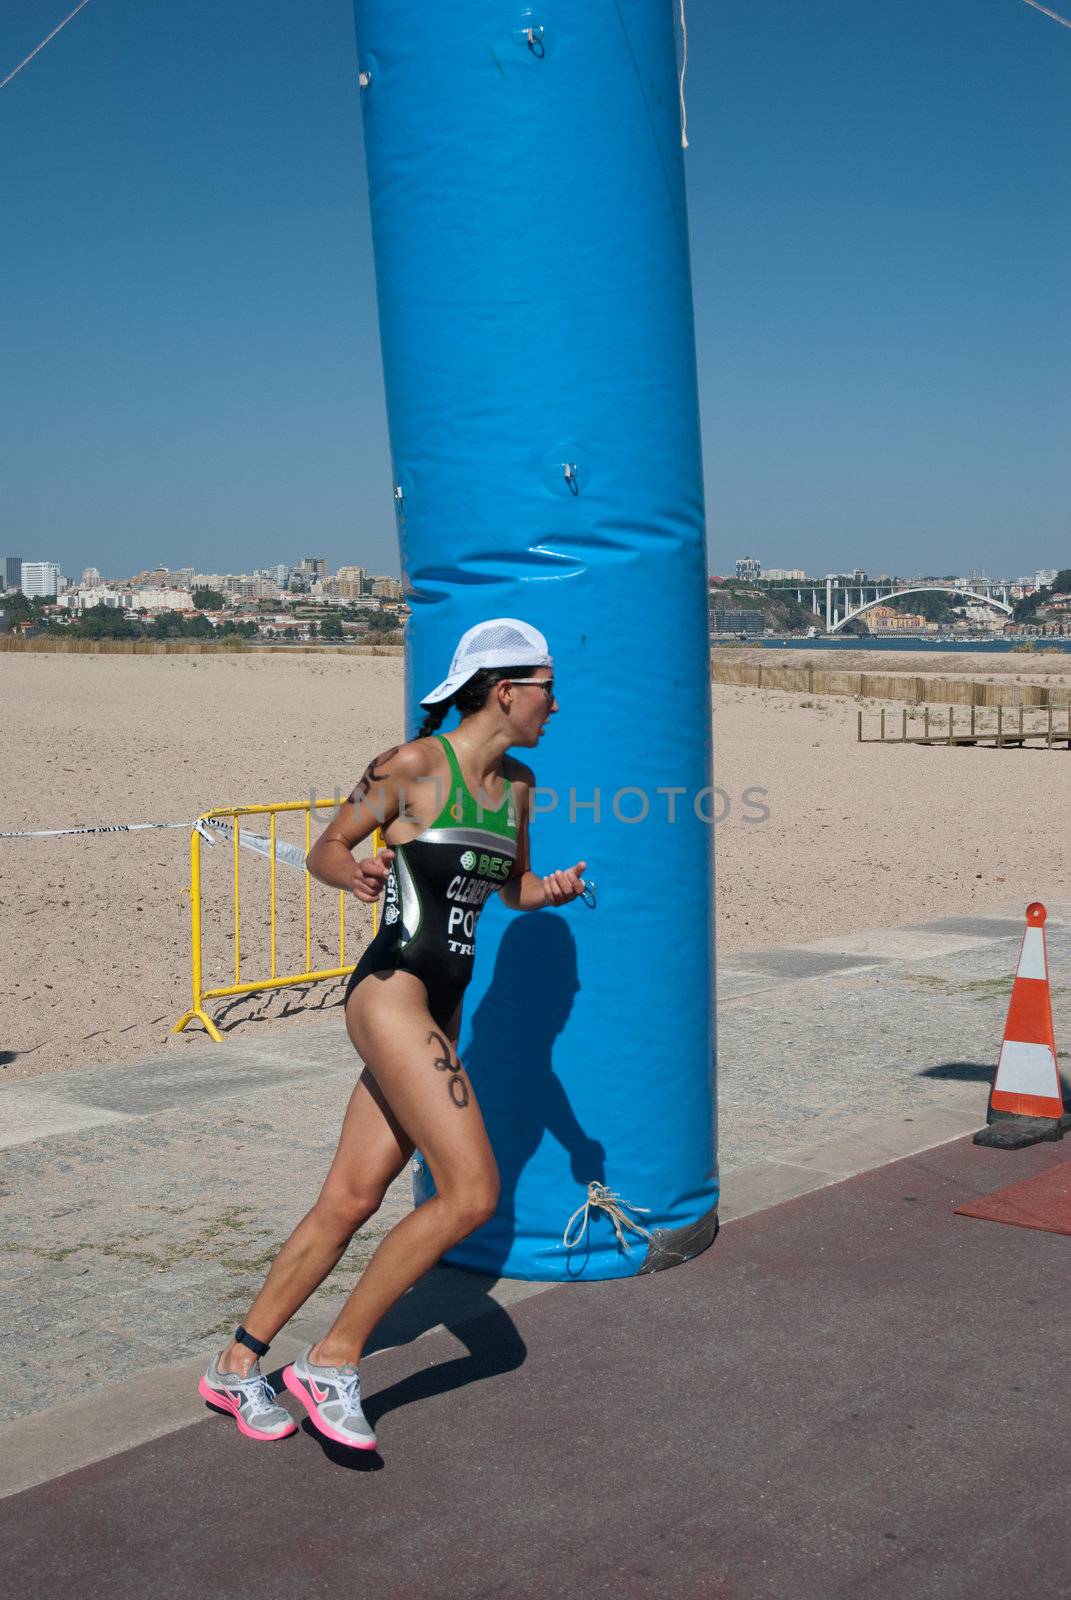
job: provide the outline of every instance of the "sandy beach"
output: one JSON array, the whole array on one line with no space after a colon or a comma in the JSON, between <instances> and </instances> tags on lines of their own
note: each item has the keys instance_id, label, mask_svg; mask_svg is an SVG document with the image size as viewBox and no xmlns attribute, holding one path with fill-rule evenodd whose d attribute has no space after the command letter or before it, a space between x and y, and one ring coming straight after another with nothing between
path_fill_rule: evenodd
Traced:
<instances>
[{"instance_id":1,"label":"sandy beach","mask_svg":"<svg viewBox=\"0 0 1071 1600\"><path fill-rule=\"evenodd\" d=\"M714 686L716 781L734 803L717 832L719 950L736 952L955 914L1021 909L1032 899L1067 900L1071 878L1071 758L1066 751L885 747L856 743L856 702L846 699ZM190 656L0 655L5 752L0 779L0 832L126 822L183 822L215 806L348 792L371 755L396 742L403 700L400 658L250 654ZM0 1073L8 1081L87 1062L125 1060L168 1044L178 1053L204 1048L203 1034L170 1035L169 1028L189 1003L188 826L171 831L0 841ZM292 1027L340 1001L340 983L214 1003L238 1029ZM281 969L296 970L304 956L304 875L279 868ZM263 862L242 852L243 954L254 965L267 951ZM314 885L314 960L332 966L336 958L338 895ZM206 912L207 982L229 982L229 915ZM1024 678L1071 675L1071 659L977 658L980 677L1004 670L1009 661ZM207 904L228 907L232 858L225 844L204 852ZM347 956L352 962L370 933L369 911L349 901ZM746 789L766 790L767 822L750 822L738 799ZM897 671L890 661L867 653L866 667ZM934 670L914 655L902 670Z\"/></svg>"}]
</instances>

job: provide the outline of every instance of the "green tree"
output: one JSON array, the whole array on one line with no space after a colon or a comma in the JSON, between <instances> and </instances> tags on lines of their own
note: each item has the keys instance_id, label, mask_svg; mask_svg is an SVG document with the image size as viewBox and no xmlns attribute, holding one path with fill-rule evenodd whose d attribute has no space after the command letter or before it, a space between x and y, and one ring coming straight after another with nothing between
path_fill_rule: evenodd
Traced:
<instances>
[{"instance_id":1,"label":"green tree","mask_svg":"<svg viewBox=\"0 0 1071 1600\"><path fill-rule=\"evenodd\" d=\"M257 622L239 622L229 618L222 625L219 631L221 637L233 639L243 638L248 639L257 637L258 627Z\"/></svg>"},{"instance_id":2,"label":"green tree","mask_svg":"<svg viewBox=\"0 0 1071 1600\"><path fill-rule=\"evenodd\" d=\"M143 636L143 627L126 611L101 604L84 610L70 626L68 631L71 636L79 638L100 639L133 640Z\"/></svg>"},{"instance_id":3,"label":"green tree","mask_svg":"<svg viewBox=\"0 0 1071 1600\"><path fill-rule=\"evenodd\" d=\"M164 639L181 636L183 629L184 618L180 613L171 610L165 610L156 614L146 631L155 639Z\"/></svg>"},{"instance_id":4,"label":"green tree","mask_svg":"<svg viewBox=\"0 0 1071 1600\"><path fill-rule=\"evenodd\" d=\"M320 636L325 639L340 639L344 637L344 631L341 618L336 615L324 616L320 624Z\"/></svg>"},{"instance_id":5,"label":"green tree","mask_svg":"<svg viewBox=\"0 0 1071 1600\"><path fill-rule=\"evenodd\" d=\"M1045 605L1054 595L1071 593L1071 569L1060 569L1051 584L1013 603L1013 620L1018 621L1036 621L1041 622L1045 620L1037 615L1038 608Z\"/></svg>"},{"instance_id":6,"label":"green tree","mask_svg":"<svg viewBox=\"0 0 1071 1600\"><path fill-rule=\"evenodd\" d=\"M368 618L368 627L370 631L394 631L398 626L397 619L387 610L382 608L371 613Z\"/></svg>"},{"instance_id":7,"label":"green tree","mask_svg":"<svg viewBox=\"0 0 1071 1600\"><path fill-rule=\"evenodd\" d=\"M942 623L952 622L956 619L957 613L948 596L940 593L893 594L882 601L894 609L923 616L927 621Z\"/></svg>"},{"instance_id":8,"label":"green tree","mask_svg":"<svg viewBox=\"0 0 1071 1600\"><path fill-rule=\"evenodd\" d=\"M19 590L10 590L0 595L0 604L12 623L27 621L34 615L31 601Z\"/></svg>"},{"instance_id":9,"label":"green tree","mask_svg":"<svg viewBox=\"0 0 1071 1600\"><path fill-rule=\"evenodd\" d=\"M214 611L223 609L225 602L225 596L219 591L205 587L194 589L192 597L194 608L201 610L210 610Z\"/></svg>"}]
</instances>

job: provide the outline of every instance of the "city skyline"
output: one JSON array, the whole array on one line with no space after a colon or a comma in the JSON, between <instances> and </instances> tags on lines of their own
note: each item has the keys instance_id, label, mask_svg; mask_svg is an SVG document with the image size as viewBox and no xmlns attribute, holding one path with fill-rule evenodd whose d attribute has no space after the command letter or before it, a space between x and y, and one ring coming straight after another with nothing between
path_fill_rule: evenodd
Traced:
<instances>
[{"instance_id":1,"label":"city skyline","mask_svg":"<svg viewBox=\"0 0 1071 1600\"><path fill-rule=\"evenodd\" d=\"M1071 242L1062 178L1071 150L1065 107L1071 35L1013 0L947 0L941 8L908 4L894 19L834 2L802 12L787 0L757 8L689 8L687 172L711 571L723 571L750 548L772 566L912 572L937 566L1007 572L1059 565L1069 534L1065 448L1071 332L1056 271ZM310 536L331 561L398 571L350 3L328 0L300 20L279 0L265 0L256 27L201 0L179 9L91 4L0 95L7 182L6 294L0 316L8 381L0 406L0 434L6 442L0 545L77 571L193 562L207 570L274 563ZM15 0L0 21L0 77L41 39L40 6Z\"/></svg>"},{"instance_id":2,"label":"city skyline","mask_svg":"<svg viewBox=\"0 0 1071 1600\"><path fill-rule=\"evenodd\" d=\"M0 631L62 631L72 638L207 638L237 633L265 642L357 638L402 626L410 611L402 581L349 563L331 574L326 558L313 555L235 575L154 566L120 578L104 577L98 567L85 568L80 580L64 577L55 563L28 560L0 554L1 583L21 593L11 599L0 588ZM1022 637L1036 632L1064 637L1071 622L1071 568L1017 576L870 574L860 566L841 574L809 575L802 569L766 569L754 554L737 558L735 576L708 574L706 584L711 638L761 639L783 630L808 639L846 631L917 637L949 628L961 634Z\"/></svg>"},{"instance_id":3,"label":"city skyline","mask_svg":"<svg viewBox=\"0 0 1071 1600\"><path fill-rule=\"evenodd\" d=\"M24 587L23 573L28 569L50 569L56 573L62 588L130 587L140 584L191 589L223 582L264 583L264 594L272 590L285 591L292 585L316 587L322 582L343 580L360 594L366 584L387 586L401 594L403 586L396 570L377 574L361 563L343 562L333 570L324 556L306 556L286 562L255 564L229 571L199 570L188 562L174 569L162 564L146 566L128 574L105 573L95 565L83 567L80 579L46 558L29 558L0 550L0 591ZM1018 593L1044 588L1057 576L1060 566L1036 568L1032 573L993 572L971 565L952 574L921 570L914 573L872 570L856 565L832 573L770 566L751 553L727 564L724 573L708 572L708 586L735 581L774 584L820 585L835 577L849 584L900 584L937 581L950 577L958 585L1005 585ZM44 594L40 575L35 571L31 593Z\"/></svg>"}]
</instances>

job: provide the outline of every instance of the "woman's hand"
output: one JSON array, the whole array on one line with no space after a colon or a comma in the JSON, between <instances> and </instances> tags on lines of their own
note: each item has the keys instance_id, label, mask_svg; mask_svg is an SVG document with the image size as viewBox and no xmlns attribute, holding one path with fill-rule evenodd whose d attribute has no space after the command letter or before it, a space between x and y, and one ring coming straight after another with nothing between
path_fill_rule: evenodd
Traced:
<instances>
[{"instance_id":1,"label":"woman's hand","mask_svg":"<svg viewBox=\"0 0 1071 1600\"><path fill-rule=\"evenodd\" d=\"M556 906L566 904L581 896L586 888L582 875L587 863L581 860L573 868L556 871L542 878L545 899L544 904L548 906Z\"/></svg>"},{"instance_id":2,"label":"woman's hand","mask_svg":"<svg viewBox=\"0 0 1071 1600\"><path fill-rule=\"evenodd\" d=\"M394 852L386 847L376 855L353 861L353 880L351 886L352 891L357 898L366 902L375 902L383 892L394 856Z\"/></svg>"}]
</instances>

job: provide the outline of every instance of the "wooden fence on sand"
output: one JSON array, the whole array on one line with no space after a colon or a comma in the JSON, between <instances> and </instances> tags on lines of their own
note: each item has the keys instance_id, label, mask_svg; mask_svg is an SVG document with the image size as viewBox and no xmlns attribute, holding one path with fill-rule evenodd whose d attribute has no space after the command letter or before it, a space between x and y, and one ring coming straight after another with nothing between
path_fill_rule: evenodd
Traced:
<instances>
[{"instance_id":1,"label":"wooden fence on sand","mask_svg":"<svg viewBox=\"0 0 1071 1600\"><path fill-rule=\"evenodd\" d=\"M985 682L968 676L946 677L829 669L807 664L796 666L738 662L715 655L711 662L711 678L715 683L818 695L835 695L915 704L1048 707L1061 708L1071 706L1071 687L1066 685L1023 684L1003 681ZM124 655L187 655L231 653L235 651L393 656L402 654L402 645L387 645L314 643L295 645L192 640L134 641L63 639L48 634L29 638L10 635L0 636L0 652L109 654Z\"/></svg>"},{"instance_id":2,"label":"wooden fence on sand","mask_svg":"<svg viewBox=\"0 0 1071 1600\"><path fill-rule=\"evenodd\" d=\"M960 717L956 718L957 706L949 705L942 725L940 711L933 717L929 703L920 708L903 707L898 718L883 705L877 718L872 712L867 720L873 732L864 732L864 709L858 709L857 741L869 743L964 746L990 745L998 748L1036 746L1050 749L1061 745L1071 750L1071 708L1061 712L1050 705L1046 708L1017 706L1017 715L1005 716L1006 706L998 704L995 709L995 720L989 711L978 716L978 706L959 707Z\"/></svg>"},{"instance_id":3,"label":"wooden fence on sand","mask_svg":"<svg viewBox=\"0 0 1071 1600\"><path fill-rule=\"evenodd\" d=\"M819 695L835 695L918 704L991 706L1064 707L1071 705L1071 687L1064 685L1023 684L1011 682L984 682L968 677L943 677L826 669L810 665L792 666L740 663L715 659L711 665L712 682Z\"/></svg>"},{"instance_id":4,"label":"wooden fence on sand","mask_svg":"<svg viewBox=\"0 0 1071 1600\"><path fill-rule=\"evenodd\" d=\"M367 656L402 655L402 645L352 645L340 646L328 643L286 644L252 644L239 636L229 640L208 640L184 639L153 640L69 639L43 634L29 637L14 635L0 635L0 653L48 653L109 655L227 655L246 652L252 654L275 652L288 654L331 653Z\"/></svg>"}]
</instances>

